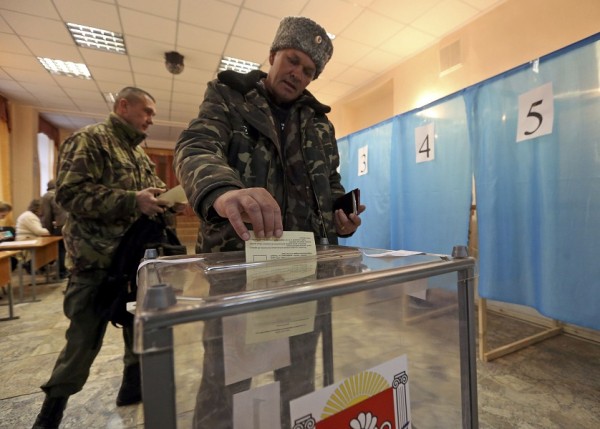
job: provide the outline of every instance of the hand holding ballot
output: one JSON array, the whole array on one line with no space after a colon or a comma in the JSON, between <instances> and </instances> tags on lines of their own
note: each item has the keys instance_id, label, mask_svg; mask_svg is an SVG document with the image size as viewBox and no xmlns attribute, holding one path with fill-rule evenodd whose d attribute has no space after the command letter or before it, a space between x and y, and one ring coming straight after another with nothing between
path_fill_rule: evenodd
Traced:
<instances>
[{"instance_id":1,"label":"hand holding ballot","mask_svg":"<svg viewBox=\"0 0 600 429\"><path fill-rule=\"evenodd\" d=\"M166 206L173 210L174 212L178 213L183 211L187 203L187 198L183 189L181 185L179 185L159 195L157 199L161 201L166 202Z\"/></svg>"},{"instance_id":2,"label":"hand holding ballot","mask_svg":"<svg viewBox=\"0 0 600 429\"><path fill-rule=\"evenodd\" d=\"M251 224L256 238L262 238L281 237L283 230L283 223L280 206L265 188L245 188L226 192L217 198L212 205L219 216L227 218L240 238L245 241L250 240L250 234L246 224ZM360 204L360 190L356 189L340 198L344 204L334 207L334 220L337 233L341 236L348 236L355 232L361 224L360 214L365 211L366 206Z\"/></svg>"},{"instance_id":3,"label":"hand holding ballot","mask_svg":"<svg viewBox=\"0 0 600 429\"><path fill-rule=\"evenodd\" d=\"M247 188L229 191L218 197L214 202L213 207L220 216L228 219L235 230L239 237L246 241L250 239L250 235L246 223L252 224L254 233L257 238L281 237L283 230L281 211L277 202L267 190L263 188Z\"/></svg>"}]
</instances>

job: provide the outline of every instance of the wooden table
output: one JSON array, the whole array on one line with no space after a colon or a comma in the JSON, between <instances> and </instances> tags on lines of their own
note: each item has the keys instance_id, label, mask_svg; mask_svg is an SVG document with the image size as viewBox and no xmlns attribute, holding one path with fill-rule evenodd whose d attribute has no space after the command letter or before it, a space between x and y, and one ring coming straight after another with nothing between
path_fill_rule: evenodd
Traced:
<instances>
[{"instance_id":1,"label":"wooden table","mask_svg":"<svg viewBox=\"0 0 600 429\"><path fill-rule=\"evenodd\" d=\"M0 286L8 285L8 297L9 317L4 318L0 318L0 321L4 321L9 320L16 319L19 317L14 315L13 294L11 280L11 257L16 255L20 252L14 251L0 251Z\"/></svg>"},{"instance_id":2,"label":"wooden table","mask_svg":"<svg viewBox=\"0 0 600 429\"><path fill-rule=\"evenodd\" d=\"M23 251L31 251L31 270L32 292L32 300L36 301L36 271L40 268L54 261L58 260L58 243L62 240L62 236L48 236L30 240L6 242L0 243L0 250ZM20 286L19 297L21 303L23 300L22 262L19 262L19 288ZM56 278L59 278L59 267L56 263Z\"/></svg>"}]
</instances>

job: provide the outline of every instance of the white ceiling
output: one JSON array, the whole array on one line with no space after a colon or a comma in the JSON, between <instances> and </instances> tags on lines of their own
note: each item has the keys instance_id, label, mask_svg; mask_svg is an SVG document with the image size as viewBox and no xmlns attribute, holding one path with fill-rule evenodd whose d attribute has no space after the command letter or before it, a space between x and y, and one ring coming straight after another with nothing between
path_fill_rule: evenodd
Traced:
<instances>
[{"instance_id":1,"label":"white ceiling","mask_svg":"<svg viewBox=\"0 0 600 429\"><path fill-rule=\"evenodd\" d=\"M215 77L221 56L226 55L260 63L266 72L270 44L282 16L299 15L310 17L335 35L333 57L319 78L308 87L324 104L331 104L366 85L378 76L438 41L480 15L499 5L505 0L155 0L0 0L0 93L9 99L37 108L44 117L57 126L69 130L103 120L110 109L103 95L134 84L153 94L157 101L158 113L148 139L151 146L171 147L181 131L196 114L207 82ZM66 21L123 33L128 55L108 53L77 46L66 29ZM37 56L86 63L94 79L86 80L49 74L37 60ZM164 66L164 53L175 50L184 55L185 70L179 75L171 75Z\"/></svg>"}]
</instances>

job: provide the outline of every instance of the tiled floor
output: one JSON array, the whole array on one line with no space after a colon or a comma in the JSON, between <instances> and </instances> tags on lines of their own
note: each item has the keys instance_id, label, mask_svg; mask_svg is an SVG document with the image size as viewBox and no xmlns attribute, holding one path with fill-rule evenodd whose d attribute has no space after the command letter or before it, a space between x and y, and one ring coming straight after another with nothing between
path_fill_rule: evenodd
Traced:
<instances>
[{"instance_id":1,"label":"tiled floor","mask_svg":"<svg viewBox=\"0 0 600 429\"><path fill-rule=\"evenodd\" d=\"M478 362L479 419L481 428L504 429L600 429L600 345L561 335L489 363ZM39 285L36 293L40 301L17 304L15 310L18 319L0 322L0 429L30 429L44 397L38 387L47 379L57 356L64 343L64 332L68 323L62 313L63 283ZM83 391L71 397L61 428L93 429L97 428L130 429L143 427L142 405L117 408L115 404L116 393L120 384L122 365L122 344L121 333L110 326L101 352L92 368L91 375ZM511 338L519 338L536 331L535 327L503 317L489 314L490 342L492 346ZM0 302L0 317L4 317L8 312L6 296ZM26 290L26 298L30 298L30 291Z\"/></svg>"}]
</instances>

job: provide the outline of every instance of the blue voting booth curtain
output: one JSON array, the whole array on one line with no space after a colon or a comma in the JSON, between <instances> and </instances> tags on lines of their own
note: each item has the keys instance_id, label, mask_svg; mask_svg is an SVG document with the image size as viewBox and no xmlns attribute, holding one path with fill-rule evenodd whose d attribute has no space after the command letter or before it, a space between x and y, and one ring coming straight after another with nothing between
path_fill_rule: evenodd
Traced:
<instances>
[{"instance_id":1,"label":"blue voting booth curtain","mask_svg":"<svg viewBox=\"0 0 600 429\"><path fill-rule=\"evenodd\" d=\"M479 293L482 297L507 302L532 306L546 316L585 327L600 329L600 198L600 45L598 41L589 41L542 59L537 63L518 69L470 89L466 95L474 156L479 234ZM552 83L554 110L552 133L516 143L520 95L548 83Z\"/></svg>"},{"instance_id":2,"label":"blue voting booth curtain","mask_svg":"<svg viewBox=\"0 0 600 429\"><path fill-rule=\"evenodd\" d=\"M359 188L361 203L366 205L367 209L361 216L362 224L352 237L340 239L340 244L346 245L386 249L390 249L390 203L390 163L389 156L392 138L392 120L387 120L369 128L350 135L338 141L338 145L340 153L340 173L342 177L342 183L347 191ZM366 165L362 164L366 160L359 160L359 149L367 150ZM366 166L366 174L359 174L359 168L363 171Z\"/></svg>"},{"instance_id":3,"label":"blue voting booth curtain","mask_svg":"<svg viewBox=\"0 0 600 429\"><path fill-rule=\"evenodd\" d=\"M435 103L424 108L394 117L392 138L391 165L391 192L389 196L391 213L391 245L393 249L413 250L432 253L451 254L454 245L467 245L472 188L472 173L469 140L465 106L461 94ZM434 132L434 160L416 163L417 149L415 138L416 129L433 123Z\"/></svg>"}]
</instances>

